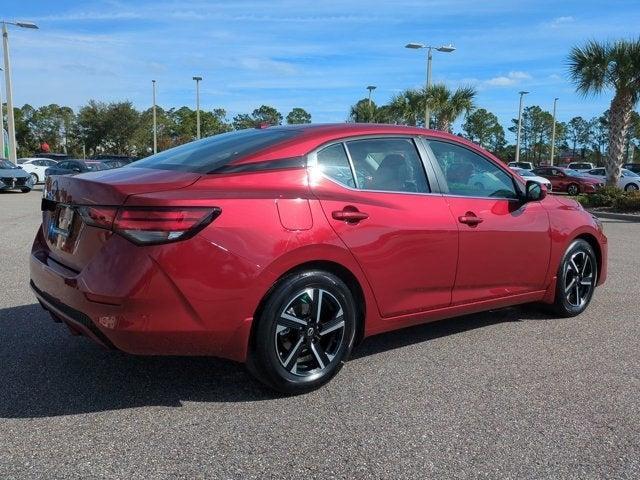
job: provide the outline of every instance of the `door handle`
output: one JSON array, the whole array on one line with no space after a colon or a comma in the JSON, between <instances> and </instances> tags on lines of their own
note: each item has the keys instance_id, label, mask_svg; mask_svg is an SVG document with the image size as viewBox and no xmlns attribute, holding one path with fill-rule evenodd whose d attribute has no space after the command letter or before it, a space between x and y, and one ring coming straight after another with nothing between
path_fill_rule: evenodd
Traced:
<instances>
[{"instance_id":1,"label":"door handle","mask_svg":"<svg viewBox=\"0 0 640 480\"><path fill-rule=\"evenodd\" d=\"M349 223L357 223L368 218L369 216L367 213L359 211L353 207L346 207L342 210L334 211L332 213L332 218Z\"/></svg>"},{"instance_id":2,"label":"door handle","mask_svg":"<svg viewBox=\"0 0 640 480\"><path fill-rule=\"evenodd\" d=\"M460 216L458 218L459 222L474 227L483 222L483 218L477 217L474 213L469 211L464 214L466 215Z\"/></svg>"}]
</instances>

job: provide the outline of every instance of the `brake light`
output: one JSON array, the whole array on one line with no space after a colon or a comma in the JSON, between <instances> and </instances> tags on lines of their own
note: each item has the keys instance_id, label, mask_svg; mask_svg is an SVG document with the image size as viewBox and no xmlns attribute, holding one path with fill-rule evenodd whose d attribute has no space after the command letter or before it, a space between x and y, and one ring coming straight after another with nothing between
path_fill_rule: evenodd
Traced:
<instances>
[{"instance_id":1,"label":"brake light","mask_svg":"<svg viewBox=\"0 0 640 480\"><path fill-rule=\"evenodd\" d=\"M88 225L106 229L111 229L117 211L117 207L95 206L82 206L77 209L84 223Z\"/></svg>"},{"instance_id":2,"label":"brake light","mask_svg":"<svg viewBox=\"0 0 640 480\"><path fill-rule=\"evenodd\" d=\"M82 206L77 209L85 224L92 226L109 230L122 236L139 245L146 245L172 242L190 238L209 224L222 213L219 207L132 207Z\"/></svg>"},{"instance_id":3,"label":"brake light","mask_svg":"<svg viewBox=\"0 0 640 480\"><path fill-rule=\"evenodd\" d=\"M113 226L114 231L135 243L143 245L173 242L190 238L209 224L222 212L218 207L129 207L125 207L118 210Z\"/></svg>"}]
</instances>

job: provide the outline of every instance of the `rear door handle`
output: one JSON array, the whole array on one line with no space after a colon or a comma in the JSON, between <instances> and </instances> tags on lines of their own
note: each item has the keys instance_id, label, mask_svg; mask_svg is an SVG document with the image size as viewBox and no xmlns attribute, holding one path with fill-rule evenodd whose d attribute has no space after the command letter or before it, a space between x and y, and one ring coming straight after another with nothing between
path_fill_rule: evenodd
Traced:
<instances>
[{"instance_id":1,"label":"rear door handle","mask_svg":"<svg viewBox=\"0 0 640 480\"><path fill-rule=\"evenodd\" d=\"M353 207L350 209L345 206L345 209L332 212L332 218L349 223L357 223L368 218L369 216L367 213L359 211Z\"/></svg>"},{"instance_id":2,"label":"rear door handle","mask_svg":"<svg viewBox=\"0 0 640 480\"><path fill-rule=\"evenodd\" d=\"M466 214L458 217L459 222L471 226L475 226L483 222L482 218L478 217L472 212L466 212Z\"/></svg>"}]
</instances>

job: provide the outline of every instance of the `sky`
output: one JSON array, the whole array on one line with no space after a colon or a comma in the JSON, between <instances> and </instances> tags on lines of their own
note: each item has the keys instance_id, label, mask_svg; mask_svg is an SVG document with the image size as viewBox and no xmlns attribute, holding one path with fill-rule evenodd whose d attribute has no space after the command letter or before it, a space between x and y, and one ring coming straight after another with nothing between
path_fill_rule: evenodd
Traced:
<instances>
[{"instance_id":1,"label":"sky","mask_svg":"<svg viewBox=\"0 0 640 480\"><path fill-rule=\"evenodd\" d=\"M11 27L10 37L15 105L29 104L36 106L55 103L78 108L89 100L110 101L130 100L139 109L151 106L151 79L157 80L157 103L163 107L195 106L194 75L201 75L201 109L226 108L229 120L238 113L249 113L261 104L273 105L285 115L295 106L309 110L314 122L341 122L347 119L350 105L367 95L366 85L377 85L372 98L380 105L405 88L421 87L425 81L426 51L403 48L412 41L436 46L452 43L457 49L452 53L433 52L433 82L444 82L451 88L470 84L478 90L476 105L495 113L506 127L517 114L519 90L529 90L525 105L538 105L551 112L554 97L558 97L558 119L564 122L577 115L590 119L607 109L612 94L583 98L577 95L567 76L566 59L569 49L590 39L605 40L640 37L640 1L515 0L511 1L414 0L378 1L347 0L219 1L181 0L121 1L59 0L55 1L0 0L0 20L37 22L39 31Z\"/></svg>"}]
</instances>

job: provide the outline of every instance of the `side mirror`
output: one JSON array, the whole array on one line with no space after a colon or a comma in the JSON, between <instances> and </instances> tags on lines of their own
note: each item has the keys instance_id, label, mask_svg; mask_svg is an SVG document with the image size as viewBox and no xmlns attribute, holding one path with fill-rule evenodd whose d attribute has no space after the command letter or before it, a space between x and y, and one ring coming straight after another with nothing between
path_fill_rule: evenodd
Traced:
<instances>
[{"instance_id":1,"label":"side mirror","mask_svg":"<svg viewBox=\"0 0 640 480\"><path fill-rule=\"evenodd\" d=\"M530 180L526 182L525 193L525 202L540 201L544 199L547 194L547 190L546 186L535 181Z\"/></svg>"},{"instance_id":2,"label":"side mirror","mask_svg":"<svg viewBox=\"0 0 640 480\"><path fill-rule=\"evenodd\" d=\"M72 171L77 173L81 173L81 172L80 168L76 167L72 168Z\"/></svg>"}]
</instances>

